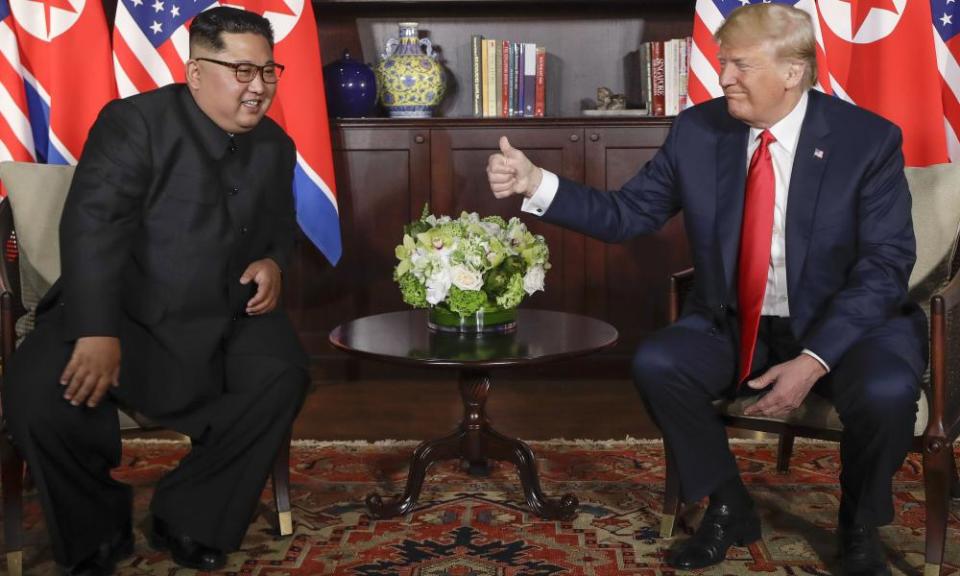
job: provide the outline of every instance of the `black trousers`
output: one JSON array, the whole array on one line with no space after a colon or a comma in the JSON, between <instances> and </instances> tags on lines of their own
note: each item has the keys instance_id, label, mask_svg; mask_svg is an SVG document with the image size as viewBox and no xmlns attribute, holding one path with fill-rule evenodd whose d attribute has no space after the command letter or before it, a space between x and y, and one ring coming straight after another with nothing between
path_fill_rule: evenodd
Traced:
<instances>
[{"instance_id":1,"label":"black trousers","mask_svg":"<svg viewBox=\"0 0 960 576\"><path fill-rule=\"evenodd\" d=\"M840 521L880 525L889 523L893 517L891 482L911 446L921 374L925 366L917 358L926 358L925 343L918 342L916 351L899 349L891 343L889 335L898 328L897 321L869 333L848 351L837 366L814 386L812 391L833 401L844 427L840 448L842 467ZM680 475L682 499L692 503L710 494L722 483L740 474L729 446L725 427L712 401L736 394L735 373L736 351L731 337L704 318L693 314L654 334L640 346L633 362L633 379L650 413L661 430L672 462ZM793 359L802 349L785 318L762 317L753 366L757 374L778 363ZM751 393L744 384L739 393Z\"/></svg>"},{"instance_id":2,"label":"black trousers","mask_svg":"<svg viewBox=\"0 0 960 576\"><path fill-rule=\"evenodd\" d=\"M110 469L120 464L121 448L116 402L110 397L95 408L72 406L62 398L64 388L57 382L72 352L72 344L61 340L58 322L41 322L17 351L6 375L3 405L9 432L26 459L37 486L55 560L62 565L72 565L88 556L131 521L132 487L111 478ZM210 424L200 436L191 438L193 448L177 467L158 482L150 511L174 528L202 543L228 552L238 548L254 515L262 491L279 448L303 402L309 382L306 370L273 357L234 354L227 339L224 343L225 387L221 395L197 409L208 411Z\"/></svg>"}]
</instances>

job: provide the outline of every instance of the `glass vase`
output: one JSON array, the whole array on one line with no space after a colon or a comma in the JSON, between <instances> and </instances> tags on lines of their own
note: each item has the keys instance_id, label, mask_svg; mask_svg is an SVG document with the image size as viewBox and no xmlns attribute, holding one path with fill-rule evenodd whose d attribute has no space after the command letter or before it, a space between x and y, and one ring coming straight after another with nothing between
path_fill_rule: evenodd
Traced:
<instances>
[{"instance_id":1,"label":"glass vase","mask_svg":"<svg viewBox=\"0 0 960 576\"><path fill-rule=\"evenodd\" d=\"M428 325L431 330L442 332L483 334L481 333L503 333L510 332L516 329L517 309L480 310L475 313L464 317L440 305L429 308Z\"/></svg>"}]
</instances>

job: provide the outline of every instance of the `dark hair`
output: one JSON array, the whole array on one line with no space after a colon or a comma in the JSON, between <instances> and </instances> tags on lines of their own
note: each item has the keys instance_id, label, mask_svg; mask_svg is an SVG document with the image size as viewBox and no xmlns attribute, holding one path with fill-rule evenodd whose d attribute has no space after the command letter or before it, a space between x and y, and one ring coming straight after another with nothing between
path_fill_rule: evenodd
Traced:
<instances>
[{"instance_id":1,"label":"dark hair","mask_svg":"<svg viewBox=\"0 0 960 576\"><path fill-rule=\"evenodd\" d=\"M223 33L239 34L244 33L251 33L259 35L265 38L272 49L274 45L273 32L270 22L264 17L255 13L235 8L224 6L219 6L202 12L195 17L190 26L189 33L190 47L199 46L209 48L218 52L224 49L225 45L222 38Z\"/></svg>"}]
</instances>

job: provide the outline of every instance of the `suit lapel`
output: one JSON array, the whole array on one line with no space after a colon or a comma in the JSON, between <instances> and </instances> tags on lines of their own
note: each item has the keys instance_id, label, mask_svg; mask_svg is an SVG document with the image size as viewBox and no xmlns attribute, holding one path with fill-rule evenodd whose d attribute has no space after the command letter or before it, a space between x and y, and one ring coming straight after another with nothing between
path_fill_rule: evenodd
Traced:
<instances>
[{"instance_id":1,"label":"suit lapel","mask_svg":"<svg viewBox=\"0 0 960 576\"><path fill-rule=\"evenodd\" d=\"M828 97L811 90L808 105L798 142L789 187L786 220L786 259L788 294L792 300L798 289L798 284L802 273L809 244L823 173L830 156L829 126L824 115L822 98Z\"/></svg>"},{"instance_id":2,"label":"suit lapel","mask_svg":"<svg viewBox=\"0 0 960 576\"><path fill-rule=\"evenodd\" d=\"M726 294L731 294L734 286L734 275L737 265L737 257L745 191L747 138L749 134L749 127L738 121L731 121L731 128L723 133L718 142L717 159L718 179L716 233L717 243L721 251Z\"/></svg>"}]
</instances>

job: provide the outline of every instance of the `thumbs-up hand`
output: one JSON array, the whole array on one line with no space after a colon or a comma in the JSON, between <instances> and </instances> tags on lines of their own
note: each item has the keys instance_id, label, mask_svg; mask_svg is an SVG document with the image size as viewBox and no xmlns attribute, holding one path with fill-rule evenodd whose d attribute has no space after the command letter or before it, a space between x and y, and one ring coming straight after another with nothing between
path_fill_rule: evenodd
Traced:
<instances>
[{"instance_id":1,"label":"thumbs-up hand","mask_svg":"<svg viewBox=\"0 0 960 576\"><path fill-rule=\"evenodd\" d=\"M513 147L504 135L499 140L500 152L493 154L489 157L487 169L488 179L492 191L497 198L505 198L515 194L521 194L528 198L532 196L539 186L542 178L542 171L530 161L523 152Z\"/></svg>"}]
</instances>

